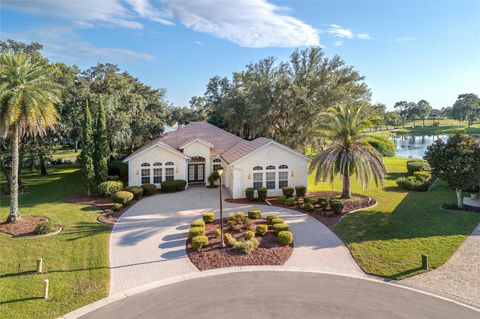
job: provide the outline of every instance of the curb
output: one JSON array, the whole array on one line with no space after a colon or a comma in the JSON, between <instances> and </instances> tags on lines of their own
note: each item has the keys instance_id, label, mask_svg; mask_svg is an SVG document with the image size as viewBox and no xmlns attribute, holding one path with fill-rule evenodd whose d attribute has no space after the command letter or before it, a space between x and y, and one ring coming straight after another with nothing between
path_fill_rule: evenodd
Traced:
<instances>
[{"instance_id":1,"label":"curb","mask_svg":"<svg viewBox=\"0 0 480 319\"><path fill-rule=\"evenodd\" d=\"M246 272L255 272L259 271L274 272L304 272L338 276L357 279L361 279L386 285L392 285L398 288L412 291L433 297L465 307L480 313L480 309L458 301L414 288L406 286L382 279L377 279L366 275L364 276L353 275L317 270L309 268L298 267L272 266L248 266L246 267L231 267L193 273L185 275L173 277L138 287L126 290L126 291L104 298L75 310L60 317L57 319L75 319L108 305L113 303L150 290L178 283L185 281L227 274Z\"/></svg>"}]
</instances>

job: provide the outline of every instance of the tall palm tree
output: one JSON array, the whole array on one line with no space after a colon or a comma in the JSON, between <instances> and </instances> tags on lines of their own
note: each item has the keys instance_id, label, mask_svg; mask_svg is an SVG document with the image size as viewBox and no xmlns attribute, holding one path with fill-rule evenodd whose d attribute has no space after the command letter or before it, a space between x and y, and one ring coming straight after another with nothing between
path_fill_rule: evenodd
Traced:
<instances>
[{"instance_id":1,"label":"tall palm tree","mask_svg":"<svg viewBox=\"0 0 480 319\"><path fill-rule=\"evenodd\" d=\"M330 144L313 159L309 169L311 173L316 171L315 178L316 183L329 179L332 184L336 175L341 175L343 180L342 198L351 198L350 181L351 177L354 173L357 179L359 178L363 188L367 188L372 176L376 185L382 184L386 171L381 154L367 142L370 140L382 140L381 138L375 137L367 134L367 129L372 126L376 119L376 115L369 115L365 114L363 105L357 106L346 106L342 105L324 114L322 124L316 128L315 135L320 138L327 140Z\"/></svg>"},{"instance_id":2,"label":"tall palm tree","mask_svg":"<svg viewBox=\"0 0 480 319\"><path fill-rule=\"evenodd\" d=\"M21 218L18 208L18 177L19 155L19 143L22 137L26 135L32 136L45 134L47 129L53 126L58 120L58 114L54 104L59 102L60 87L49 79L47 70L39 64L31 61L24 53L16 55L10 54L4 54L0 56L0 134L4 137L10 136L12 144L12 165L10 192L11 190L11 200L10 213L6 222L18 222Z\"/></svg>"}]
</instances>

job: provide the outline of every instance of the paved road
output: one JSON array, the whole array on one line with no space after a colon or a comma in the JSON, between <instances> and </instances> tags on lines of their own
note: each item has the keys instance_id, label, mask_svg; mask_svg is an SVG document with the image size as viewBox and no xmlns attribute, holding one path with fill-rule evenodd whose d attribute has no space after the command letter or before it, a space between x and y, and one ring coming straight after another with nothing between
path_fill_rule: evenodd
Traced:
<instances>
[{"instance_id":1,"label":"paved road","mask_svg":"<svg viewBox=\"0 0 480 319\"><path fill-rule=\"evenodd\" d=\"M185 244L188 234L189 225L192 221L201 217L201 213L208 211L215 211L218 218L218 189L210 189L203 187L193 187L179 193L161 194L144 198L124 213L115 225L110 237L110 265L111 271L110 296L157 281L198 272L197 268L191 263L186 253ZM292 210L264 205L234 204L224 202L225 213L255 209L260 209L266 213L277 213L289 223L294 235L294 252L284 266L361 276L366 276L358 266L345 245L330 229L308 215Z\"/></svg>"},{"instance_id":2,"label":"paved road","mask_svg":"<svg viewBox=\"0 0 480 319\"><path fill-rule=\"evenodd\" d=\"M159 288L127 298L99 309L81 318L97 318L108 319L147 318L206 319L227 318L231 319L260 318L381 318L433 318L438 319L447 318L480 319L480 313L466 307L428 295L390 285L360 279L331 275L300 272L242 272L195 279Z\"/></svg>"}]
</instances>

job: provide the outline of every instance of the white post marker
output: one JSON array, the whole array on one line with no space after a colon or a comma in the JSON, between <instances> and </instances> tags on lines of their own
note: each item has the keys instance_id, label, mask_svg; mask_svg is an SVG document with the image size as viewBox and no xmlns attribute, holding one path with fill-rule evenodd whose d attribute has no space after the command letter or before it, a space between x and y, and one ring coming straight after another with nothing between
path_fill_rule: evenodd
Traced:
<instances>
[{"instance_id":1,"label":"white post marker","mask_svg":"<svg viewBox=\"0 0 480 319\"><path fill-rule=\"evenodd\" d=\"M39 274L43 272L43 259L41 258L36 258L36 272Z\"/></svg>"},{"instance_id":2,"label":"white post marker","mask_svg":"<svg viewBox=\"0 0 480 319\"><path fill-rule=\"evenodd\" d=\"M44 281L44 292L43 299L46 300L48 299L49 289L49 281L50 280L46 279Z\"/></svg>"}]
</instances>

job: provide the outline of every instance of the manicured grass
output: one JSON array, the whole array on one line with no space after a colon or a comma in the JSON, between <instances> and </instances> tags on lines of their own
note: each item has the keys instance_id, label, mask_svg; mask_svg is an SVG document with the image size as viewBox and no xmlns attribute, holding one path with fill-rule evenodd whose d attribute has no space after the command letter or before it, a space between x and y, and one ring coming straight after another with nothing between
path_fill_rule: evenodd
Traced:
<instances>
[{"instance_id":1,"label":"manicured grass","mask_svg":"<svg viewBox=\"0 0 480 319\"><path fill-rule=\"evenodd\" d=\"M108 240L111 227L95 221L101 211L91 206L63 203L64 197L82 193L81 176L78 166L72 165L49 166L49 176L41 177L33 173L23 175L23 180L28 186L27 192L20 195L20 209L23 216L41 215L49 217L52 222L63 226L64 230L58 235L50 237L34 239L13 238L6 234L0 233L0 313L2 318L54 318L106 296L108 291L109 278L108 261ZM32 272L35 268L35 260L38 256L44 258L46 274L38 275ZM0 219L5 220L8 213L9 197L2 195L0 209ZM43 282L47 277L50 282L50 299L46 301L42 300Z\"/></svg>"},{"instance_id":2,"label":"manicured grass","mask_svg":"<svg viewBox=\"0 0 480 319\"><path fill-rule=\"evenodd\" d=\"M382 187L377 188L373 183L368 190L362 190L360 184L355 181L352 188L353 192L371 196L378 200L378 205L368 210L348 215L334 228L335 233L347 244L357 262L367 273L396 279L400 279L423 272L421 268L421 254L428 254L430 266L435 268L445 263L480 221L480 214L468 212L444 213L438 207L444 202L455 203L455 193L443 182L439 181L431 192L406 192L396 187L395 179L406 172L405 163L408 159L398 158L385 158L385 163L389 174ZM320 184L314 185L314 179L312 174L309 178L309 190L331 190L330 184ZM341 191L341 182L335 181L334 190Z\"/></svg>"},{"instance_id":3,"label":"manicured grass","mask_svg":"<svg viewBox=\"0 0 480 319\"><path fill-rule=\"evenodd\" d=\"M56 151L50 155L52 158L56 159L61 158L65 158L76 157L80 155L80 152L75 152L75 150L71 149L73 150L60 150Z\"/></svg>"}]
</instances>

